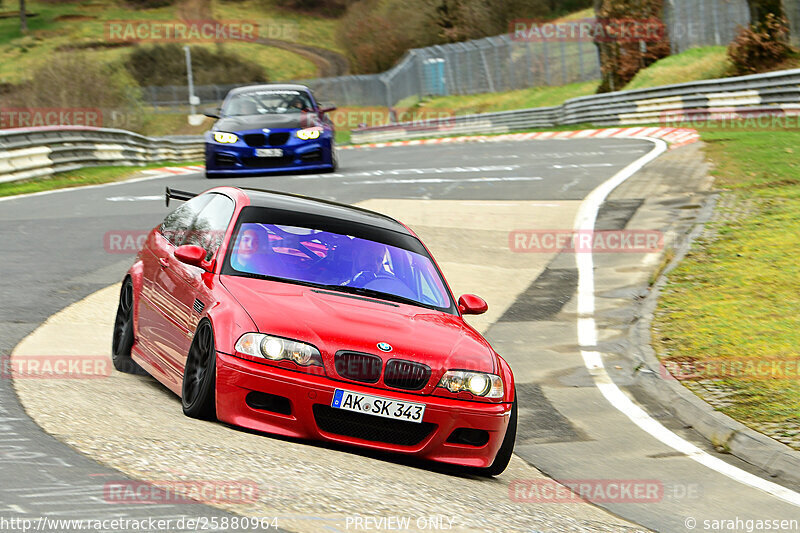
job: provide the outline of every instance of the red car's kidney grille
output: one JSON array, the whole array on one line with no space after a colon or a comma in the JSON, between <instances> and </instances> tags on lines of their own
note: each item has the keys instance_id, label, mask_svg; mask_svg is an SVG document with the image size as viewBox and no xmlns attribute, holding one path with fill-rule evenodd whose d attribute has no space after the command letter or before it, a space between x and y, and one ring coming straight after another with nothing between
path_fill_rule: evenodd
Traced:
<instances>
[{"instance_id":1,"label":"red car's kidney grille","mask_svg":"<svg viewBox=\"0 0 800 533\"><path fill-rule=\"evenodd\" d=\"M426 365L409 361L394 359L387 362L384 377L384 383L388 386L408 390L420 390L428 383L431 373L431 369Z\"/></svg>"},{"instance_id":2,"label":"red car's kidney grille","mask_svg":"<svg viewBox=\"0 0 800 533\"><path fill-rule=\"evenodd\" d=\"M377 356L358 352L340 351L335 354L334 361L336 372L344 378L356 381L368 383L374 383L378 381L381 373L382 365L382 359Z\"/></svg>"},{"instance_id":3,"label":"red car's kidney grille","mask_svg":"<svg viewBox=\"0 0 800 533\"><path fill-rule=\"evenodd\" d=\"M366 414L336 409L326 405L314 404L313 409L315 420L320 430L329 433L364 440L403 446L413 446L417 445L430 435L436 428L435 424L427 422L417 423L399 420L393 420Z\"/></svg>"}]
</instances>

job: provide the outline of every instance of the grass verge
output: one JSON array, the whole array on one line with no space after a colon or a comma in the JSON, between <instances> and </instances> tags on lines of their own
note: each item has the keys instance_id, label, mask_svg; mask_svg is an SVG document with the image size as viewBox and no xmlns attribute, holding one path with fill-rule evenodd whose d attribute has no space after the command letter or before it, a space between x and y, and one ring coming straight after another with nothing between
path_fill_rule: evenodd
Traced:
<instances>
[{"instance_id":1,"label":"grass verge","mask_svg":"<svg viewBox=\"0 0 800 533\"><path fill-rule=\"evenodd\" d=\"M455 115L460 115L540 107L556 106L571 98L590 95L595 93L598 86L598 81L590 81L561 86L554 86L536 87L499 93L488 93L428 98L416 104L412 109L438 111L443 111ZM400 102L397 107L411 107L413 102Z\"/></svg>"},{"instance_id":2,"label":"grass verge","mask_svg":"<svg viewBox=\"0 0 800 533\"><path fill-rule=\"evenodd\" d=\"M143 170L168 166L179 166L202 165L203 162L197 161L193 162L169 163L161 163L138 167L122 166L113 166L91 167L59 174L52 177L18 181L14 182L0 183L0 197L39 192L51 190L108 183L124 180Z\"/></svg>"},{"instance_id":3,"label":"grass verge","mask_svg":"<svg viewBox=\"0 0 800 533\"><path fill-rule=\"evenodd\" d=\"M692 48L682 53L664 58L637 73L633 80L625 86L625 90L640 89L701 80L726 77L732 75L732 64L727 56L727 48L723 46Z\"/></svg>"},{"instance_id":4,"label":"grass verge","mask_svg":"<svg viewBox=\"0 0 800 533\"><path fill-rule=\"evenodd\" d=\"M796 247L800 233L800 167L796 155L800 134L798 129L743 131L705 129L700 131L707 148L707 156L713 164L717 187L724 189L722 205L709 229L670 276L660 301L653 328L654 347L662 360L688 364L697 371L696 380L711 378L712 388L723 395L724 401L715 405L720 411L798 448L800 440L800 361L797 348L800 343L800 255Z\"/></svg>"}]
</instances>

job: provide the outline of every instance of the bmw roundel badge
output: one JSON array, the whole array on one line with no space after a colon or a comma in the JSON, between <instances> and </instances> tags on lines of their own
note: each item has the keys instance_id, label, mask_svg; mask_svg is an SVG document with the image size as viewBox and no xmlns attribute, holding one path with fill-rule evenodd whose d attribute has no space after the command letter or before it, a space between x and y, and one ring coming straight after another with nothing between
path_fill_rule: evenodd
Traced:
<instances>
[{"instance_id":1,"label":"bmw roundel badge","mask_svg":"<svg viewBox=\"0 0 800 533\"><path fill-rule=\"evenodd\" d=\"M393 348L392 347L391 345L385 342L380 342L376 345L381 351L386 352L391 352Z\"/></svg>"}]
</instances>

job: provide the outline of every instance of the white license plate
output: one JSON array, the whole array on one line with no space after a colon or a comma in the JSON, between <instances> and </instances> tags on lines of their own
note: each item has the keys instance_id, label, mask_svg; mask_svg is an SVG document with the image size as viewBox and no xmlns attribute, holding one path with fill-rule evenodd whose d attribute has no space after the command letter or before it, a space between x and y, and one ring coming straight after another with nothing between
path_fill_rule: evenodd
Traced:
<instances>
[{"instance_id":1,"label":"white license plate","mask_svg":"<svg viewBox=\"0 0 800 533\"><path fill-rule=\"evenodd\" d=\"M283 150L274 148L266 148L264 149L256 149L256 157L283 157Z\"/></svg>"},{"instance_id":2,"label":"white license plate","mask_svg":"<svg viewBox=\"0 0 800 533\"><path fill-rule=\"evenodd\" d=\"M335 408L364 413L391 419L402 420L418 423L422 423L425 410L425 404L402 401L336 389L331 406Z\"/></svg>"}]
</instances>

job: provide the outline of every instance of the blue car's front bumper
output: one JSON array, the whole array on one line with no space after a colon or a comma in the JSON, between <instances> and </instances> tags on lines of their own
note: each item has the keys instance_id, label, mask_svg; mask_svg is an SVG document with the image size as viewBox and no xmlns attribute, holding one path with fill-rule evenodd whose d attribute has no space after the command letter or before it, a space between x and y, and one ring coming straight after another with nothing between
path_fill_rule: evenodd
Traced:
<instances>
[{"instance_id":1,"label":"blue car's front bumper","mask_svg":"<svg viewBox=\"0 0 800 533\"><path fill-rule=\"evenodd\" d=\"M227 144L218 143L213 138L213 132L206 133L205 144L206 175L210 177L255 176L276 173L289 173L298 171L329 170L334 169L333 136L330 130L323 131L319 138L311 140L302 140L296 137L295 130L282 130L274 129L266 135L260 130L236 132L238 139L235 143ZM278 149L282 151L282 155L278 157L261 157L256 154L259 149ZM258 141L263 137L265 142Z\"/></svg>"}]
</instances>

